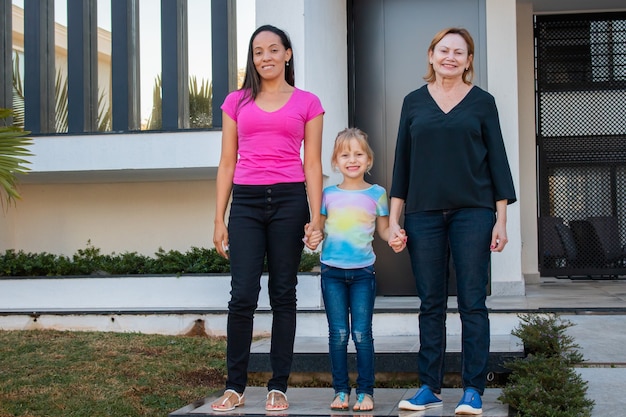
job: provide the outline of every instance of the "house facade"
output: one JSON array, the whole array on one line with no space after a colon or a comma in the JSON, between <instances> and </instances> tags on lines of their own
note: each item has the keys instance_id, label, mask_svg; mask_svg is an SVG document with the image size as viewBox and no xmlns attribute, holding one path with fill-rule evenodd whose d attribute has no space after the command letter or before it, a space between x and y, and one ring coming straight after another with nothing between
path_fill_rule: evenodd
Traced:
<instances>
[{"instance_id":1,"label":"house facade","mask_svg":"<svg viewBox=\"0 0 626 417\"><path fill-rule=\"evenodd\" d=\"M403 96L422 85L426 66L426 49L435 32L449 26L466 26L476 39L476 83L495 97L519 201L509 207L507 218L509 242L505 251L492 256L491 295L500 296L524 294L525 283L537 282L544 266L542 236L538 220L542 215L542 199L549 199L552 191L542 194L538 127L543 116L538 110L537 54L537 21L538 17L599 14L614 24L623 21L624 3L619 0L578 1L574 0L255 0L254 5L254 26L269 23L285 29L293 41L297 87L317 93L324 107L323 168L327 185L340 180L329 164L335 134L348 125L357 125L369 133L377 157L372 180L389 187L399 110ZM212 247L215 179L220 153L220 132L215 109L219 109L219 95L235 87L236 66L230 63L225 75L214 69L214 123L212 129L190 129L183 123L159 130L141 131L132 121L120 129L115 127L116 97L112 97L114 126L110 132L36 133L29 173L20 178L21 201L7 209L0 218L0 250L21 249L26 251L70 254L90 243L106 253L135 252L151 254L161 248L185 251L191 247ZM378 253L380 282L394 282L381 288L384 294L408 294L414 291L406 259ZM175 97L184 102L176 108L176 100L167 100L165 84L169 67L163 62L163 120L166 125L166 105L174 102L173 113L185 116L184 93ZM611 66L617 85L613 90L626 91L620 83L626 52L613 48L614 55L625 54ZM232 0L212 1L228 17L244 3ZM237 33L231 16L223 32L213 31L213 61L219 33L232 38ZM615 194L619 196L625 174L619 163L611 176L618 184ZM626 43L625 29L615 31L612 44ZM624 228L620 198L611 208ZM225 57L232 57L232 43L223 41ZM626 130L620 126L610 135L625 138ZM136 71L131 58L124 68L130 73ZM624 94L616 93L618 105L624 107ZM137 86L127 81L127 98ZM121 0L132 12L135 0ZM229 82L216 85L215 76L220 75ZM5 15L11 2L0 0ZM187 2L172 0L175 8ZM572 112L558 118L574 117Z\"/></svg>"}]
</instances>

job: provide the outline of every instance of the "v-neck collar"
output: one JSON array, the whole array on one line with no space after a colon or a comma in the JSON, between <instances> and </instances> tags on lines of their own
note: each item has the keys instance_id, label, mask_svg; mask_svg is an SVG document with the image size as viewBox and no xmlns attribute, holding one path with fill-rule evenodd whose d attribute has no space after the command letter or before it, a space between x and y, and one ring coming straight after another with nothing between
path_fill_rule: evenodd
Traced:
<instances>
[{"instance_id":1,"label":"v-neck collar","mask_svg":"<svg viewBox=\"0 0 626 417\"><path fill-rule=\"evenodd\" d=\"M474 89L476 85L472 85L471 87L459 102L454 105L448 112L446 112L442 109L434 98L431 94L427 84L423 86L425 90L427 95L430 99L434 105L439 111L440 113L444 115L448 115L450 114L462 104L468 97Z\"/></svg>"}]
</instances>

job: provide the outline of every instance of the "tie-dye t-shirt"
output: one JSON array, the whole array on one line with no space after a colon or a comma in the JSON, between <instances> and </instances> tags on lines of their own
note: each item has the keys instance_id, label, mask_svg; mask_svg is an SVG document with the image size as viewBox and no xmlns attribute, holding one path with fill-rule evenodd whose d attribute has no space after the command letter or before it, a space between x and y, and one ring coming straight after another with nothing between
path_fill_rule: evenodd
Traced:
<instances>
[{"instance_id":1,"label":"tie-dye t-shirt","mask_svg":"<svg viewBox=\"0 0 626 417\"><path fill-rule=\"evenodd\" d=\"M335 185L324 189L322 199L321 214L326 216L324 230L325 234L321 254L321 262L329 266L346 269L362 268L374 264L376 257L373 250L372 243L376 226L376 216L389 216L389 209L386 191L382 186L375 185L363 190L344 190Z\"/></svg>"}]
</instances>

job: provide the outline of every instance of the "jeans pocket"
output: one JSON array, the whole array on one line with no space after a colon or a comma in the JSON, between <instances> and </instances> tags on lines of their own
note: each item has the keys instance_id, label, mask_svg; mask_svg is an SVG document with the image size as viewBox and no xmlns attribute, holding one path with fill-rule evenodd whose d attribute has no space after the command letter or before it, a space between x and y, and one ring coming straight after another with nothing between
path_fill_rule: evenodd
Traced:
<instances>
[{"instance_id":1,"label":"jeans pocket","mask_svg":"<svg viewBox=\"0 0 626 417\"><path fill-rule=\"evenodd\" d=\"M367 266L361 269L364 271L364 272L373 275L375 275L375 269L373 264L368 266Z\"/></svg>"}]
</instances>

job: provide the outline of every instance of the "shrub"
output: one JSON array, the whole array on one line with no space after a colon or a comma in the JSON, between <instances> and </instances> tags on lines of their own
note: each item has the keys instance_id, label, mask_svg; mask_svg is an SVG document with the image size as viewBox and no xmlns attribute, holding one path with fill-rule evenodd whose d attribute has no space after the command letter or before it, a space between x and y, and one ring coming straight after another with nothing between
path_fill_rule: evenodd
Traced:
<instances>
[{"instance_id":1,"label":"shrub","mask_svg":"<svg viewBox=\"0 0 626 417\"><path fill-rule=\"evenodd\" d=\"M590 417L594 402L586 398L587 384L574 370L573 366L582 362L583 357L578 351L579 346L573 342L573 338L564 332L574 324L553 314L541 315L524 314L519 316L522 322L511 333L520 338L524 344L526 358L509 361L503 365L512 371L498 400L510 405L519 417Z\"/></svg>"},{"instance_id":2,"label":"shrub","mask_svg":"<svg viewBox=\"0 0 626 417\"><path fill-rule=\"evenodd\" d=\"M29 253L12 249L6 250L4 254L0 254L0 276L45 276L78 275L124 275L147 274L221 274L230 272L230 266L229 261L221 257L215 249L193 247L185 253L175 250L166 251L161 248L156 252L154 257L145 256L134 252L102 254L100 249L95 247L88 242L87 247L79 250L71 257L46 253ZM315 266L319 265L319 253L303 252L300 265L299 272L310 272Z\"/></svg>"}]
</instances>

